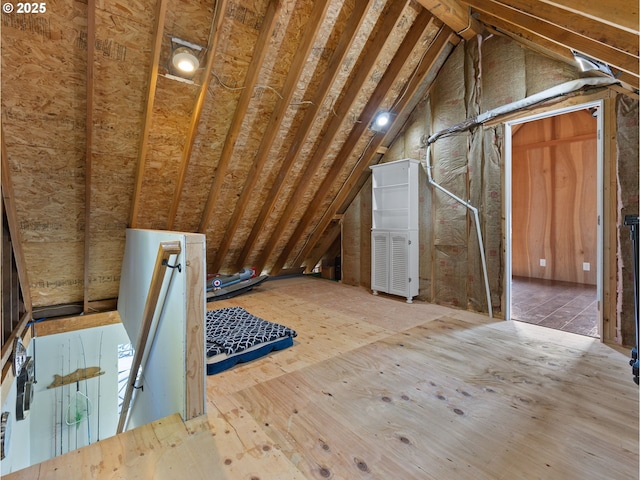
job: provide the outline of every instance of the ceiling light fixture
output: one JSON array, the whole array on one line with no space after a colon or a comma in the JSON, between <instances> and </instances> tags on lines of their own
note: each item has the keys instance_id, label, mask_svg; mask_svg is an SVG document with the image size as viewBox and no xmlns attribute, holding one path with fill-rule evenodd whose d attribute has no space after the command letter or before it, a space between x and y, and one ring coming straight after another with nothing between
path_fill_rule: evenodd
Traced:
<instances>
[{"instance_id":1,"label":"ceiling light fixture","mask_svg":"<svg viewBox=\"0 0 640 480\"><path fill-rule=\"evenodd\" d=\"M199 57L202 50L202 47L180 39L173 36L171 39L171 50L168 69L170 73L183 79L191 80L200 66L200 61Z\"/></svg>"},{"instance_id":2,"label":"ceiling light fixture","mask_svg":"<svg viewBox=\"0 0 640 480\"><path fill-rule=\"evenodd\" d=\"M395 115L388 111L378 111L374 117L370 125L370 130L378 132L385 132L388 128L393 120Z\"/></svg>"},{"instance_id":3,"label":"ceiling light fixture","mask_svg":"<svg viewBox=\"0 0 640 480\"><path fill-rule=\"evenodd\" d=\"M174 50L172 58L172 63L175 68L179 71L183 73L190 74L195 72L199 66L199 60L194 54L192 50L186 47L180 47Z\"/></svg>"}]
</instances>

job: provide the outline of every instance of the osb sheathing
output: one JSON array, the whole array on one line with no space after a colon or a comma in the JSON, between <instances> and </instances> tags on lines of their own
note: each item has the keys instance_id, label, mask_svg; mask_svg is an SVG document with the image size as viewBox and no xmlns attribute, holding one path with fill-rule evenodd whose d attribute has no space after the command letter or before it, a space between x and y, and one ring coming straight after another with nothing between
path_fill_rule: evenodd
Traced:
<instances>
[{"instance_id":1,"label":"osb sheathing","mask_svg":"<svg viewBox=\"0 0 640 480\"><path fill-rule=\"evenodd\" d=\"M383 157L384 162L407 158L425 159L425 140L431 135L491 109L513 102L579 76L577 69L523 49L505 37L491 36L482 40L460 44L448 58L428 96L414 110L403 130ZM493 311L499 315L505 310L502 301L504 287L503 176L503 157L504 134L502 125L480 127L437 140L432 146L433 177L438 183L478 208L485 250ZM480 255L473 216L465 207L427 185L426 177L421 172L420 209L420 298L437 303L487 312L487 304ZM617 142L625 144L619 155L630 157L618 168L630 172L621 183L623 203L631 211L638 203L638 112L636 103L630 106L626 104L618 104L618 128L624 127ZM628 263L621 270L626 298L622 299L625 314L634 312ZM356 278L343 269L343 282ZM370 279L360 275L361 285L370 286ZM345 222L344 235L349 235L349 223ZM360 195L372 195L369 186ZM622 248L631 251L621 240ZM620 237L628 236L625 230Z\"/></svg>"},{"instance_id":2,"label":"osb sheathing","mask_svg":"<svg viewBox=\"0 0 640 480\"><path fill-rule=\"evenodd\" d=\"M166 76L170 73L168 64L171 48L171 37L164 33L162 40L157 82L153 97L154 102L151 118L147 119L149 126L146 155L143 162L141 189L139 193L138 216L132 221L136 228L168 229L168 217L174 198L185 141L199 89L197 85L177 81ZM178 0L168 0L167 10L163 32L171 32L171 35L196 45L207 45L213 17L213 4L205 0L185 3ZM191 20L187 26L184 21L185 16ZM195 77L194 82L200 82L201 78Z\"/></svg>"},{"instance_id":3,"label":"osb sheathing","mask_svg":"<svg viewBox=\"0 0 640 480\"><path fill-rule=\"evenodd\" d=\"M621 340L622 344L635 345L634 275L633 256L633 246L630 236L631 228L624 225L625 215L638 215L639 193L639 156L638 151L639 141L639 101L620 95L616 103L617 131L616 142L617 148L618 210L618 252L617 256L618 284L618 311Z\"/></svg>"},{"instance_id":4,"label":"osb sheathing","mask_svg":"<svg viewBox=\"0 0 640 480\"><path fill-rule=\"evenodd\" d=\"M7 147L13 154L9 159L9 168L16 194L16 213L18 219L31 219L19 223L25 261L35 267L30 270L31 297L35 306L48 303L47 297L56 296L66 303L82 298L83 282L83 264L69 264L68 258L81 258L84 246L84 186L85 180L84 151L77 147L85 144L85 118L86 40L83 36L87 6L79 2L70 3L50 2L46 7L59 9L57 16L13 15L2 14L2 32L11 31L11 38L2 41L2 65L3 83L11 86L2 90L4 136ZM27 82L21 82L22 78L39 78L41 82L36 89ZM18 163L16 158L29 159ZM31 58L30 62L23 62L23 58Z\"/></svg>"},{"instance_id":5,"label":"osb sheathing","mask_svg":"<svg viewBox=\"0 0 640 480\"><path fill-rule=\"evenodd\" d=\"M93 116L91 170L90 225L90 249L92 253L89 262L89 300L109 299L117 296L119 286L121 262L125 239L124 234L128 221L134 186L145 98L145 87L149 70L150 47L152 38L151 12L147 11L142 2L131 2L127 7L149 21L146 25L127 15L125 11L112 4L99 6L96 12L96 37L93 67L94 77ZM115 107L112 101L117 98Z\"/></svg>"}]
</instances>

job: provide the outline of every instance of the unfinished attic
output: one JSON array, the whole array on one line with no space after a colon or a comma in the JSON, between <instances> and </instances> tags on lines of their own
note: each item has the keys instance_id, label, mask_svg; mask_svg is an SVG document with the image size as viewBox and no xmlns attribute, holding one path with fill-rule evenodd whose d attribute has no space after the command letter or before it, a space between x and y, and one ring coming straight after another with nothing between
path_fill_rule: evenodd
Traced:
<instances>
[{"instance_id":1,"label":"unfinished attic","mask_svg":"<svg viewBox=\"0 0 640 480\"><path fill-rule=\"evenodd\" d=\"M135 478L316 479L320 478L477 479L637 479L639 460L638 344L638 277L640 22L637 4L624 1L544 0L172 0L8 2L2 4L1 54L2 318L2 476L8 479ZM241 317L279 333L266 341L252 331L252 346L236 347L220 321Z\"/></svg>"}]
</instances>

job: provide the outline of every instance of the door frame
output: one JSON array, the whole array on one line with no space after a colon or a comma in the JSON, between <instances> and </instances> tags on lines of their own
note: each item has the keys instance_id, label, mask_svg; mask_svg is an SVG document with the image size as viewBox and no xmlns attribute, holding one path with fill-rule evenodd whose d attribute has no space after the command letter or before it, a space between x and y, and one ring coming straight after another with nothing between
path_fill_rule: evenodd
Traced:
<instances>
[{"instance_id":1,"label":"door frame","mask_svg":"<svg viewBox=\"0 0 640 480\"><path fill-rule=\"evenodd\" d=\"M512 261L512 143L512 126L537 120L561 115L590 108L595 108L595 115L597 123L597 161L596 165L597 215L597 258L596 293L598 305L598 314L597 325L599 337L603 342L603 292L604 270L604 228L603 224L604 194L604 140L603 136L604 106L604 100L597 100L519 118L504 123L505 149L505 187L504 194L505 232L505 320L511 320L511 297Z\"/></svg>"}]
</instances>

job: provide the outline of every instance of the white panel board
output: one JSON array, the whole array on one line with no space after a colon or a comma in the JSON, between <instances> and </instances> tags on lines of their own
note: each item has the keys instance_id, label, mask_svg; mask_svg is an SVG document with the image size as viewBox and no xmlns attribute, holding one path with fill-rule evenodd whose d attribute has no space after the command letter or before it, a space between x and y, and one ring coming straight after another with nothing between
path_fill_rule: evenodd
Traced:
<instances>
[{"instance_id":1,"label":"white panel board","mask_svg":"<svg viewBox=\"0 0 640 480\"><path fill-rule=\"evenodd\" d=\"M176 241L180 242L181 254L171 256L168 263L173 266L180 264L182 269L167 268L157 310L147 344L148 354L143 360L143 373L136 386L126 429L130 429L164 417L177 412L185 419L186 367L185 363L186 347L186 303L187 287L184 257L186 250L186 236L197 234L135 229L128 229L127 233L118 304L118 311L134 347L137 342L150 283L160 243Z\"/></svg>"}]
</instances>

